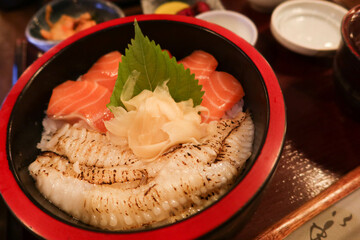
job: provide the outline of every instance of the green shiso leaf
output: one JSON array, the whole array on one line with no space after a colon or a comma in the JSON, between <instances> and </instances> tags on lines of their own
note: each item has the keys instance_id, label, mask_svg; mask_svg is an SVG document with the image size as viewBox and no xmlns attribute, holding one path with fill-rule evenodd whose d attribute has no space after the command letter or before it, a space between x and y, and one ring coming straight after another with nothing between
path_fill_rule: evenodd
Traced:
<instances>
[{"instance_id":1,"label":"green shiso leaf","mask_svg":"<svg viewBox=\"0 0 360 240\"><path fill-rule=\"evenodd\" d=\"M195 79L195 75L190 73L189 69L185 70L182 64L178 64L175 57L170 58L169 54L165 51L161 50L160 46L153 41L150 41L148 37L144 36L136 20L134 21L135 29L135 35L122 57L122 62L119 63L118 76L109 104L107 106L124 106L120 98L122 92L125 84L132 71L137 70L140 74L134 88L133 97L137 95L143 90L147 89L153 91L156 87L165 81L169 80L167 85L171 95L176 102L184 101L192 98L195 107L201 103L204 92L201 90L202 86L198 84L198 80Z\"/></svg>"}]
</instances>

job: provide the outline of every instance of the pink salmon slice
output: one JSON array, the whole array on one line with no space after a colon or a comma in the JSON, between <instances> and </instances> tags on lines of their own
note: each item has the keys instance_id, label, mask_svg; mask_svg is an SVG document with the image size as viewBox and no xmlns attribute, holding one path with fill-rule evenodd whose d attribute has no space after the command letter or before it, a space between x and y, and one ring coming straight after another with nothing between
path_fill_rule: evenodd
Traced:
<instances>
[{"instance_id":1,"label":"pink salmon slice","mask_svg":"<svg viewBox=\"0 0 360 240\"><path fill-rule=\"evenodd\" d=\"M205 107L209 110L209 114L202 112L202 117L203 121L208 122L222 118L226 111L230 110L233 106L243 98L245 94L241 84L239 82L235 77L228 73L219 71L215 71L210 74L208 81L203 84L203 91L205 91L201 105Z\"/></svg>"},{"instance_id":2,"label":"pink salmon slice","mask_svg":"<svg viewBox=\"0 0 360 240\"><path fill-rule=\"evenodd\" d=\"M101 85L107 88L112 92L118 75L118 72L119 62L121 62L121 53L117 51L113 51L111 52L106 54L99 58L88 71L88 72L81 76L80 80L83 81L91 81L96 82Z\"/></svg>"},{"instance_id":3,"label":"pink salmon slice","mask_svg":"<svg viewBox=\"0 0 360 240\"><path fill-rule=\"evenodd\" d=\"M102 132L106 132L106 129L104 125L104 121L113 118L113 115L110 110L106 107L110 100L111 93L108 88L91 81L73 81L69 80L54 88L53 92L51 97L47 111L48 117L55 119L64 120L71 123L81 122L81 120L87 123L92 129Z\"/></svg>"},{"instance_id":4,"label":"pink salmon slice","mask_svg":"<svg viewBox=\"0 0 360 240\"><path fill-rule=\"evenodd\" d=\"M189 68L191 73L195 74L195 78L199 80L199 84L203 85L203 81L206 81L211 73L215 70L218 65L218 63L216 59L210 54L204 51L200 50L197 50L193 52L188 56L178 62L184 65L185 69Z\"/></svg>"},{"instance_id":5,"label":"pink salmon slice","mask_svg":"<svg viewBox=\"0 0 360 240\"><path fill-rule=\"evenodd\" d=\"M203 86L201 90L205 92L203 98L201 105L207 108L209 112L201 112L203 122L209 122L214 120L218 120L224 116L225 112L229 110L239 101L244 97L244 92L242 87L238 80L235 77L228 73L219 71L215 71L218 65L217 60L210 54L201 50L197 50L178 62L183 64L185 68L189 68L191 73L195 73L195 78L199 80L199 84Z\"/></svg>"}]
</instances>

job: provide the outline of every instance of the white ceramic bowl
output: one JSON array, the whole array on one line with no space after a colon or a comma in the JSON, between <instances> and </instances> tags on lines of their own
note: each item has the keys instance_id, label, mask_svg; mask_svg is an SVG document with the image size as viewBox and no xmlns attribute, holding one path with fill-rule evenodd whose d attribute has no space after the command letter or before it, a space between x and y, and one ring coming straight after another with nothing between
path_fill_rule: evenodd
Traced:
<instances>
[{"instance_id":1,"label":"white ceramic bowl","mask_svg":"<svg viewBox=\"0 0 360 240\"><path fill-rule=\"evenodd\" d=\"M249 18L244 15L234 11L224 10L213 10L215 11L210 11L202 13L195 17L209 22L214 23L223 27L233 32L244 39L252 45L255 45L258 36L258 32L256 26Z\"/></svg>"},{"instance_id":2,"label":"white ceramic bowl","mask_svg":"<svg viewBox=\"0 0 360 240\"><path fill-rule=\"evenodd\" d=\"M293 1L287 1L281 4L273 11L271 19L271 30L273 35L282 45L291 50L298 53L311 56L322 56L332 54L337 50L341 41L340 27L343 16L347 13L346 9L334 3L320 0L315 1L311 0L295 0Z\"/></svg>"}]
</instances>

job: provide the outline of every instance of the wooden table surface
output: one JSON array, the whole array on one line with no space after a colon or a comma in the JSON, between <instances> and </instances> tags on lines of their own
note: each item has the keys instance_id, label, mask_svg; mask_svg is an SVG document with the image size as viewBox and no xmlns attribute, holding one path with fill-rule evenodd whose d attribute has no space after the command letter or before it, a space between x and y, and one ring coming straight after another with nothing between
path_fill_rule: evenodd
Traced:
<instances>
[{"instance_id":1,"label":"wooden table surface","mask_svg":"<svg viewBox=\"0 0 360 240\"><path fill-rule=\"evenodd\" d=\"M283 92L287 110L287 119L288 125L284 148L280 158L279 163L271 181L265 190L257 209L244 228L236 234L236 239L252 239L288 214L314 198L347 173L359 165L360 153L360 117L344 103L338 94L333 81L333 57L309 57L296 54L286 49L276 42L271 33L269 28L271 13L260 13L250 8L246 0L222 0L226 9L230 9L244 14L254 21L259 31L259 37L256 47L274 69ZM2 102L11 87L16 39L24 38L24 29L30 18L41 5L39 1L10 10L0 10L0 102ZM0 239L12 233L9 221L3 220L10 218L3 202L0 203ZM123 5L119 4L127 15L140 14L142 9L137 5ZM24 233L16 233L27 239L32 236L24 230Z\"/></svg>"}]
</instances>

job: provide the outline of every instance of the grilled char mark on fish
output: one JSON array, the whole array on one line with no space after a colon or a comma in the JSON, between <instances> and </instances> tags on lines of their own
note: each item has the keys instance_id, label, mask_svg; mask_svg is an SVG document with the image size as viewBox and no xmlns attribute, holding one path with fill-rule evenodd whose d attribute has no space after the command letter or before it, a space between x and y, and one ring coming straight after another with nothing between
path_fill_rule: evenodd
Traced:
<instances>
[{"instance_id":1,"label":"grilled char mark on fish","mask_svg":"<svg viewBox=\"0 0 360 240\"><path fill-rule=\"evenodd\" d=\"M62 175L79 179L79 180L83 180L89 183L101 185L102 184L129 183L134 183L133 186L141 184L145 184L149 181L149 177L146 169L132 169L128 167L124 166L106 167L108 168L92 166L90 167L76 162L72 165L67 158L59 155L53 152L43 152L36 160L40 167L38 171L42 170L43 171L48 168L54 169L62 173ZM39 172L34 172L33 174L37 175Z\"/></svg>"},{"instance_id":2,"label":"grilled char mark on fish","mask_svg":"<svg viewBox=\"0 0 360 240\"><path fill-rule=\"evenodd\" d=\"M245 162L251 153L253 138L254 126L250 116L245 114L234 120L223 120L209 124L209 135L199 144L184 144L180 147L175 148L161 156L153 162L146 163L139 160L130 165L124 166L125 160L113 166L102 167L111 169L129 167L129 174L133 169L139 170L129 178L128 183L137 187L121 187L127 182L121 182L121 186L114 184L92 184L81 177L81 173L75 174L74 168L87 169L74 164L74 160L68 160L66 164L74 166L59 168L55 168L48 163L49 156L41 156L29 166L29 171L36 181L37 186L46 198L71 215L85 223L105 229L118 230L124 230L149 227L176 221L197 212L210 204L224 194L233 183L242 169ZM145 169L147 173L147 181L141 184L140 175ZM77 138L73 141L82 141ZM119 179L124 180L121 175Z\"/></svg>"},{"instance_id":3,"label":"grilled char mark on fish","mask_svg":"<svg viewBox=\"0 0 360 240\"><path fill-rule=\"evenodd\" d=\"M121 165L132 165L139 161L129 148L122 146L117 146L111 143L107 138L105 134L98 133L98 132L83 128L79 128L66 124L53 135L44 137L38 147L43 151L51 151L68 158L71 163L79 162L79 164L83 164L87 166L106 167Z\"/></svg>"}]
</instances>

